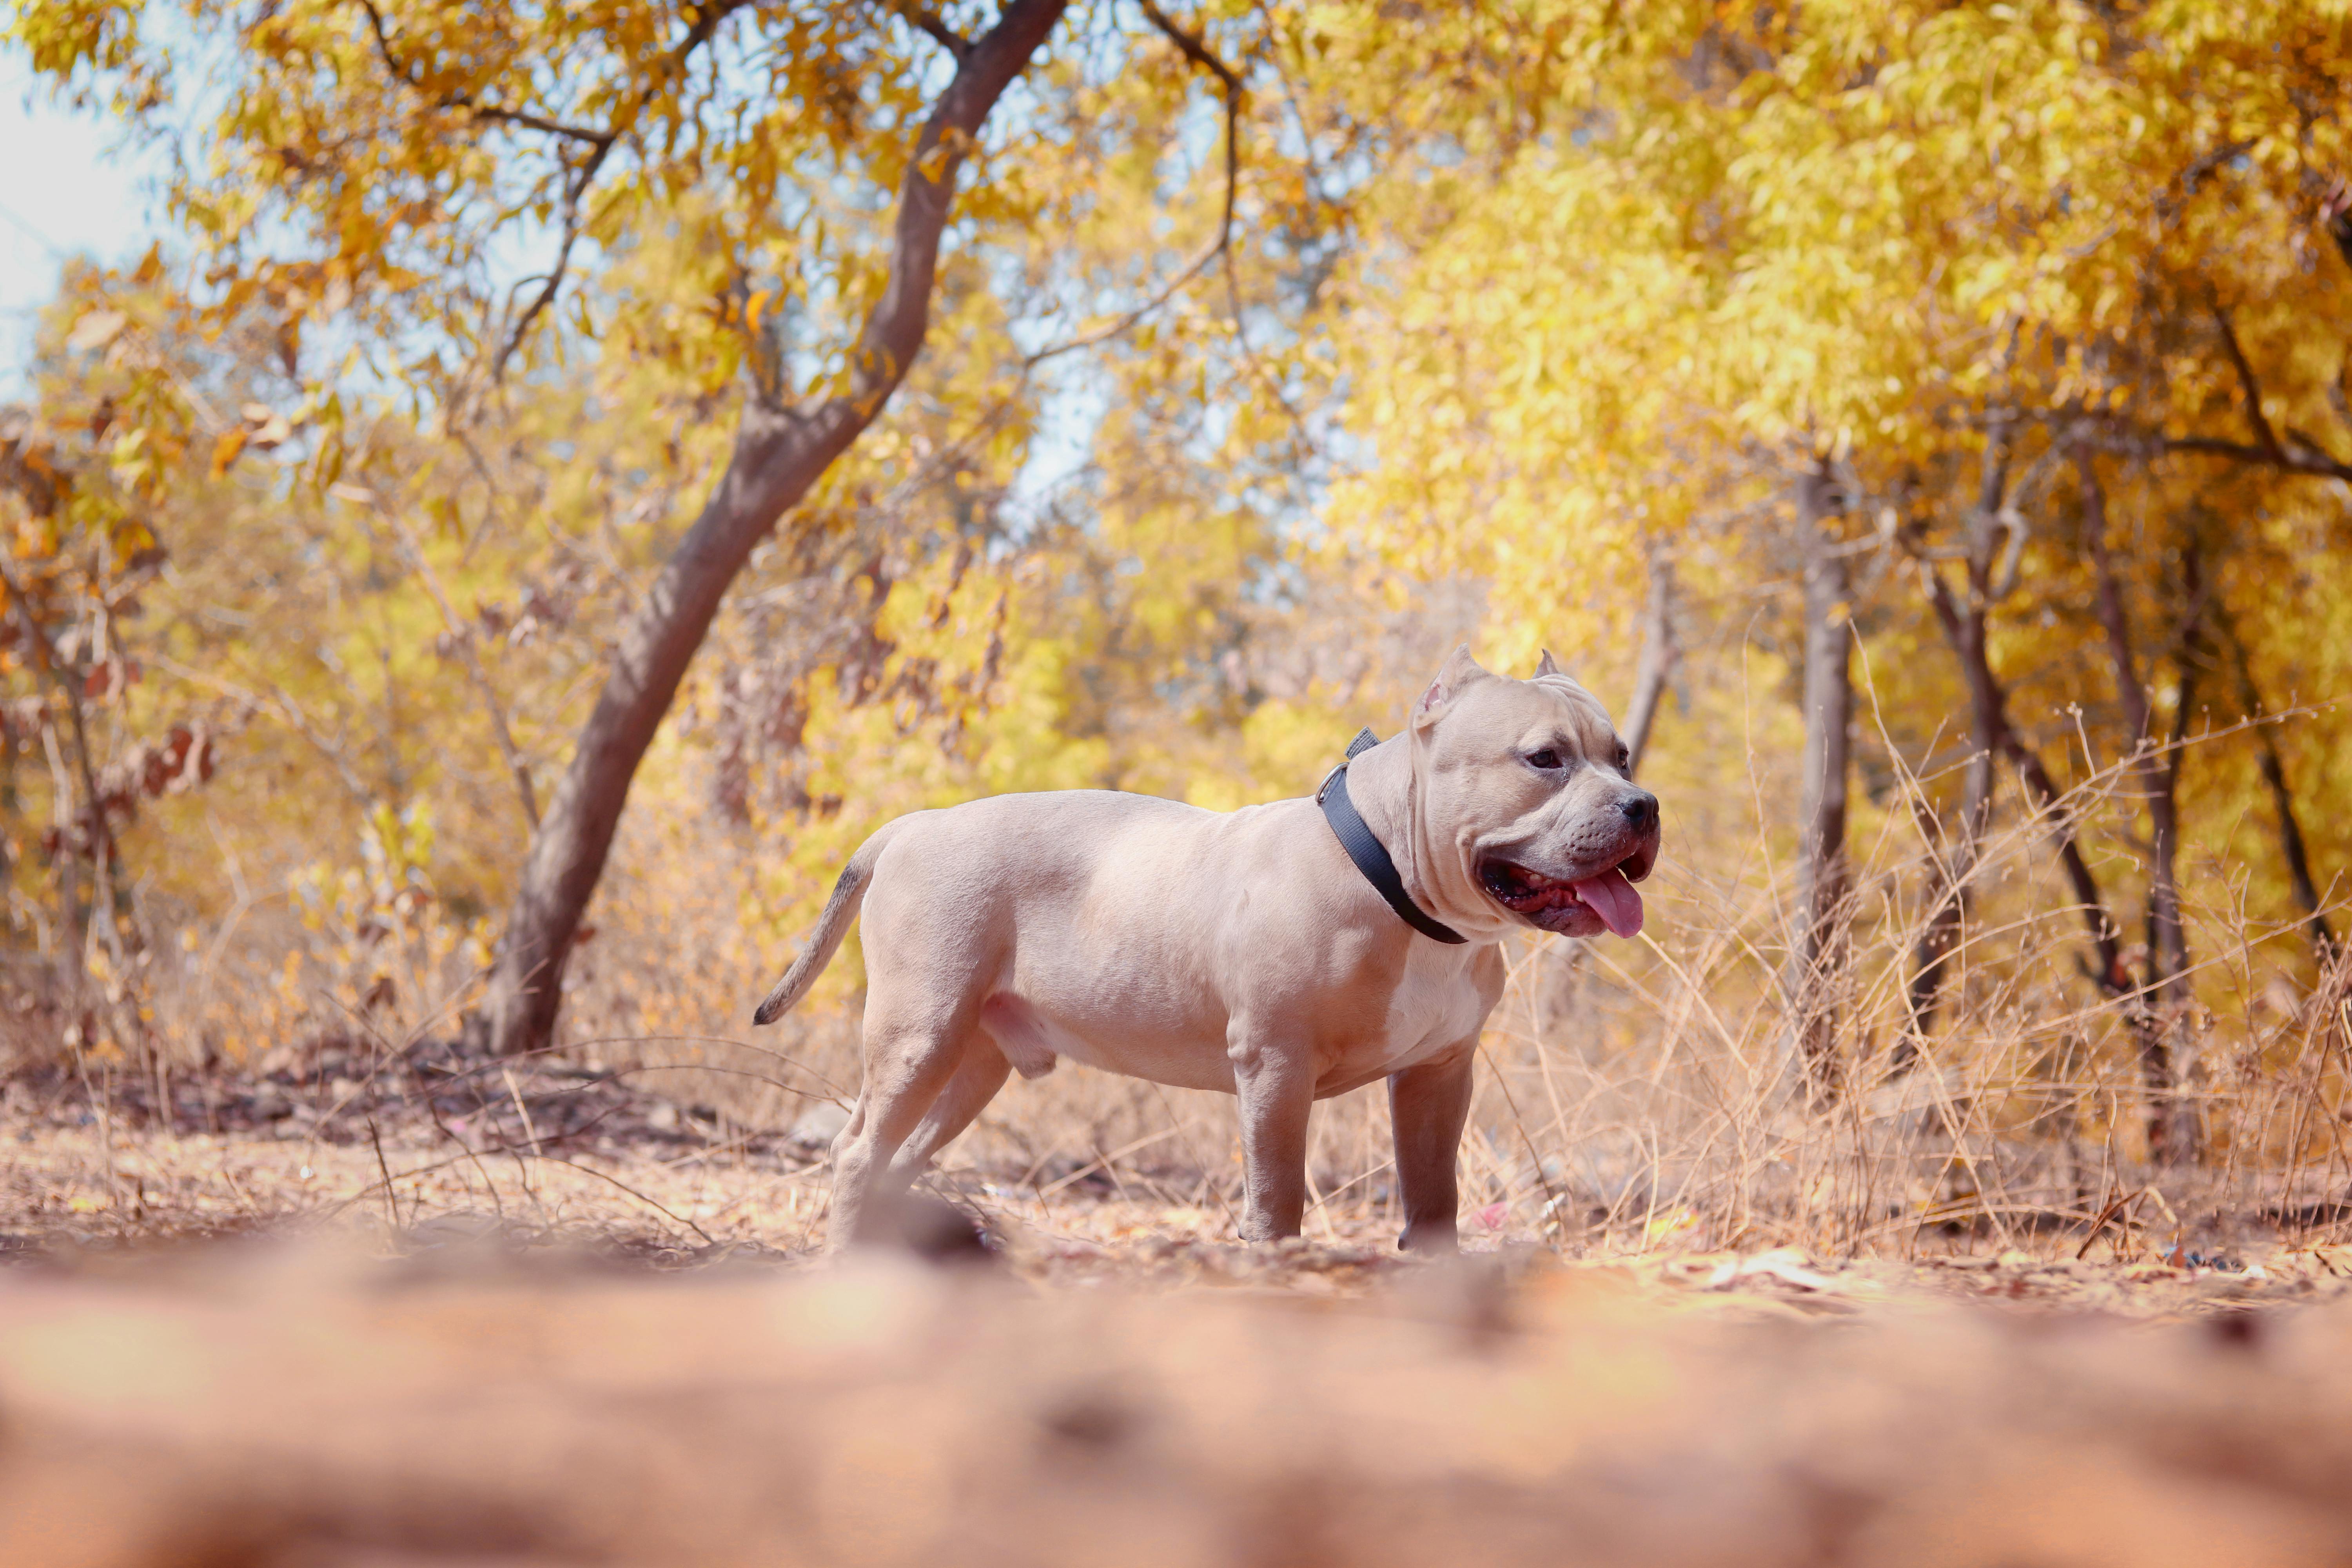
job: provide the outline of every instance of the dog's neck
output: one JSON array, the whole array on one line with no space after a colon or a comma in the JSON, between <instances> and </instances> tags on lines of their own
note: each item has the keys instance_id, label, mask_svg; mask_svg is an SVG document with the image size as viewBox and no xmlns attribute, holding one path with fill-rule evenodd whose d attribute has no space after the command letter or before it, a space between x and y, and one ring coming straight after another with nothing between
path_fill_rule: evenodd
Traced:
<instances>
[{"instance_id":1,"label":"dog's neck","mask_svg":"<svg viewBox=\"0 0 2352 1568\"><path fill-rule=\"evenodd\" d=\"M1424 793L1416 775L1415 735L1409 728L1357 756L1349 765L1349 796L1361 817L1390 855L1408 895L1426 914L1452 925L1474 942L1492 940L1506 927L1478 896L1466 870L1454 864L1452 845L1432 841L1423 816Z\"/></svg>"}]
</instances>

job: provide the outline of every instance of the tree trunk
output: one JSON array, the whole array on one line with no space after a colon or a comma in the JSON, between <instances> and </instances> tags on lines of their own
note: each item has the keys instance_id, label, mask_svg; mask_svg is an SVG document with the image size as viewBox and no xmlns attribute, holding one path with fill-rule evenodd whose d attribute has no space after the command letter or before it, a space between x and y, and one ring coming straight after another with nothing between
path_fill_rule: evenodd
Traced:
<instances>
[{"instance_id":1,"label":"tree trunk","mask_svg":"<svg viewBox=\"0 0 2352 1568\"><path fill-rule=\"evenodd\" d=\"M713 491L625 631L603 691L531 843L489 981L482 1018L494 1049L508 1053L541 1048L551 1040L565 961L604 866L633 777L732 580L757 544L879 413L922 347L940 237L949 216L960 164L995 103L1049 34L1068 0L1011 0L994 27L967 47L918 139L899 195L890 266L883 292L863 326L845 391L794 407L747 397L733 452Z\"/></svg>"},{"instance_id":2,"label":"tree trunk","mask_svg":"<svg viewBox=\"0 0 2352 1568\"><path fill-rule=\"evenodd\" d=\"M1912 975L1906 990L1908 1027L1893 1054L1893 1071L1907 1070L1922 1051L1963 926L1972 879L1992 807L1995 762L2006 727L2000 694L1991 679L1986 641L1990 610L2000 593L1993 583L1994 550L2004 532L2002 520L2009 460L2006 428L1996 426L1990 434L1979 501L1969 521L1966 542L1967 605L1964 612L1935 570L1922 563L1922 574L1940 622L1962 665L1970 700L1970 752L1964 773L1961 812L1948 847L1937 853L1933 820L1927 824L1934 868L1934 901L1914 952Z\"/></svg>"},{"instance_id":3,"label":"tree trunk","mask_svg":"<svg viewBox=\"0 0 2352 1568\"><path fill-rule=\"evenodd\" d=\"M2160 1001L2176 1089L2182 1085L2193 1048L2193 992L2178 869L2180 834L2179 783L2206 642L2200 630L2205 595L2200 552L2193 540L2184 556L2184 592L2189 606L2178 647L2173 720L2168 746L2160 756L2151 754L2153 786L2148 803L2152 829L2151 887L2147 916L2151 979ZM2183 1102L2170 1127L2174 1145L2167 1156L2178 1162L2194 1161L2199 1153L2200 1121L2193 1108Z\"/></svg>"},{"instance_id":4,"label":"tree trunk","mask_svg":"<svg viewBox=\"0 0 2352 1568\"><path fill-rule=\"evenodd\" d=\"M1804 558L1804 748L1801 815L1799 929L1795 989L1799 1051L1811 1095L1817 1105L1833 1100L1840 1087L1836 1003L1845 963L1844 909L1849 882L1846 836L1851 710L1851 590L1846 559L1826 524L1837 500L1825 459L1800 479L1797 494L1798 521Z\"/></svg>"},{"instance_id":5,"label":"tree trunk","mask_svg":"<svg viewBox=\"0 0 2352 1568\"><path fill-rule=\"evenodd\" d=\"M1622 734L1629 753L1628 776L1638 771L1670 676L1679 655L1672 620L1675 583L1672 560L1654 540L1647 552L1648 590L1642 623L1643 643L1637 666L1635 684Z\"/></svg>"},{"instance_id":6,"label":"tree trunk","mask_svg":"<svg viewBox=\"0 0 2352 1568\"><path fill-rule=\"evenodd\" d=\"M2168 1140L2161 1157L2168 1163L2193 1163L2200 1157L2202 1119L2182 1092L2194 1047L2193 992L2179 879L2179 778L2197 684L2191 647L2184 647L2175 690L2175 720L2170 742L2155 773L2148 805L2152 828L2150 889L2147 916L2150 980L2159 1004L2160 1026L2176 1103L2162 1127Z\"/></svg>"},{"instance_id":7,"label":"tree trunk","mask_svg":"<svg viewBox=\"0 0 2352 1568\"><path fill-rule=\"evenodd\" d=\"M2324 899L2316 883L2276 739L2252 676L2249 655L2226 608L2217 599L2210 610L2233 668L2244 717L2252 723L2258 748L2257 762L2278 816L2281 848L2298 904L2304 910L2315 957L2323 971L2336 961L2343 951L2325 911Z\"/></svg>"},{"instance_id":8,"label":"tree trunk","mask_svg":"<svg viewBox=\"0 0 2352 1568\"><path fill-rule=\"evenodd\" d=\"M2137 781L2139 799L2149 810L2154 849L2148 896L2149 972L2136 1021L2144 1085L2148 1097L2147 1135L2151 1157L2163 1163L2194 1163L2199 1139L2194 1115L2179 1099L2178 1029L2185 1024L2178 995L2185 984L2187 960L2175 871L2178 829L2176 805L2167 757L2153 744L2152 716L2130 636L2128 618L2106 541L2105 497L2090 447L2078 444L2073 452L2081 484L2084 538L2095 574L2097 612L2106 636L2118 701L2134 750L2132 771ZM2150 1017L2147 992L2162 999L2167 1018Z\"/></svg>"}]
</instances>

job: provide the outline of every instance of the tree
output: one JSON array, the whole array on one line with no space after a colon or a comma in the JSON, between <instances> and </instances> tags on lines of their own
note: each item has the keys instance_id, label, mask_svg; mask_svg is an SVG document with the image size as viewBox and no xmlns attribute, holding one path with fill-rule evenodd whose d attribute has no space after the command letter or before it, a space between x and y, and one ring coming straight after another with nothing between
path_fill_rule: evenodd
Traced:
<instances>
[{"instance_id":1,"label":"tree","mask_svg":"<svg viewBox=\"0 0 2352 1568\"><path fill-rule=\"evenodd\" d=\"M1799 828L1798 934L1792 964L1798 1058L1813 1101L1823 1105L1838 1092L1842 1073L1837 1050L1836 993L1847 968L1845 929L1851 884L1847 822L1851 768L1848 750L1853 719L1852 645L1853 590L1846 547L1833 531L1832 518L1839 509L1835 477L1823 458L1801 474L1796 482L1796 529L1802 555L1803 606L1802 696L1804 729Z\"/></svg>"},{"instance_id":2,"label":"tree","mask_svg":"<svg viewBox=\"0 0 2352 1568\"><path fill-rule=\"evenodd\" d=\"M68 1042L79 1047L137 1036L132 989L149 936L121 841L145 804L189 791L212 778L222 717L215 706L142 700L134 693L159 646L142 618L166 558L151 521L181 478L172 421L153 417L183 395L173 365L133 331L127 310L74 310L70 347L95 362L76 400L83 415L68 426L23 408L0 408L0 513L7 532L0 555L0 665L9 693L0 704L0 808L16 817L45 793L49 821L32 856L12 835L0 856L10 926L34 923L56 973L53 1002ZM53 886L54 924L20 901L27 870ZM126 280L152 302L163 270L152 251ZM68 301L95 282L85 268L65 279ZM37 759L45 763L43 788L30 780Z\"/></svg>"},{"instance_id":3,"label":"tree","mask_svg":"<svg viewBox=\"0 0 2352 1568\"><path fill-rule=\"evenodd\" d=\"M996 25L972 44L952 43L956 72L923 126L908 156L887 279L851 353L845 383L794 407L758 391L747 395L733 454L705 507L655 583L616 651L610 678L533 839L499 952L485 1006L492 1045L502 1052L534 1049L550 1040L560 1002L562 964L603 868L634 774L729 586L756 544L880 411L922 346L940 237L948 222L957 172L987 116L1065 9L1061 0L1013 0Z\"/></svg>"},{"instance_id":4,"label":"tree","mask_svg":"<svg viewBox=\"0 0 2352 1568\"><path fill-rule=\"evenodd\" d=\"M187 24L199 37L234 43L238 67L213 134L222 151L212 167L190 166L174 188L174 205L206 247L217 312L271 308L289 371L321 337L409 383L455 438L520 383L599 335L689 365L713 394L740 385L736 437L720 473L619 640L606 682L542 815L519 753L511 769L534 826L483 1015L501 1049L542 1044L553 1024L563 962L606 856L630 782L729 584L782 515L802 503L901 386L923 345L943 246L954 235L1024 240L1046 205L1080 205L1104 191L1057 189L1048 170L1020 171L1007 146L1091 151L1097 128L1037 102L984 153L989 115L1054 31L1064 4L1014 0L969 39L939 14L845 5L784 16L738 5L531 9L320 3L274 7L248 25L231 6L192 6ZM153 128L170 125L173 51L142 36L138 7L54 3L26 7L12 28L39 68ZM1177 50L1178 72L1198 69L1224 100L1223 208L1209 246L1137 307L1071 340L1097 343L1134 325L1225 249L1233 216L1241 81L1202 38L1146 2L1143 16ZM670 298L627 288L620 268L680 230L722 259L712 320L679 331ZM332 364L311 367L299 422L323 489L337 481L345 450ZM989 389L962 438L995 438L1024 392L1019 382ZM505 235L541 246L544 269L517 281L481 260ZM990 151L1016 167L955 213L959 169ZM1152 72L1130 73L1132 108L1161 89ZM895 191L895 215L881 232L872 199ZM1086 72L1063 72L1060 89L1092 90ZM1112 57L1132 47L1116 35L1094 47Z\"/></svg>"},{"instance_id":5,"label":"tree","mask_svg":"<svg viewBox=\"0 0 2352 1568\"><path fill-rule=\"evenodd\" d=\"M2342 29L2295 6L2181 6L2130 15L2056 2L2017 8L1850 5L1793 12L1659 14L1590 45L1565 100L1576 135L1507 139L1517 106L1490 115L1492 154L1409 176L1446 195L1416 215L1409 277L1349 331L1360 419L1382 459L1358 489L1370 538L1413 497L1435 517L1387 530L1393 558L1422 571L1491 574L1505 619L1532 621L1553 605L1637 600L1613 569L1643 533L1746 539L1759 573L1775 574L1780 538L1763 528L1777 468L1838 453L1852 510L1881 519L1876 549L1909 549L1928 565L1927 605L1958 658L1968 747L1954 805L1919 795L1931 910L1902 980L1912 1021L1892 1061L1913 1060L1958 950L1999 756L2016 766L2095 942L2090 974L2119 1014L2144 1071L2154 1152L2185 1159L2194 1138L2177 1105L2194 1049L2184 1030L2194 978L2182 895L2184 758L2214 660L2205 618L2256 579L2240 566L2263 529L2168 530L2156 521L2207 510L2305 529L2336 504L2288 487L2343 473L2346 291L2336 275L2347 127L2333 76L2347 61ZM1809 962L1832 849L1829 631L1885 573L1839 583L1838 559L1815 547L1778 645L1805 673L1789 687L1808 726L1795 942ZM2144 845L2148 969L2131 973L2062 769L2042 760L2078 710L2132 776L2116 837ZM1937 672L1897 663L1876 668L1902 777L1951 731ZM2107 501L2124 493L2153 555L2103 556ZM2047 476L2080 448L2083 504L2065 508ZM1879 599L1856 624L1907 636L1908 605ZM1941 561L1963 563L1962 586L1934 575Z\"/></svg>"}]
</instances>

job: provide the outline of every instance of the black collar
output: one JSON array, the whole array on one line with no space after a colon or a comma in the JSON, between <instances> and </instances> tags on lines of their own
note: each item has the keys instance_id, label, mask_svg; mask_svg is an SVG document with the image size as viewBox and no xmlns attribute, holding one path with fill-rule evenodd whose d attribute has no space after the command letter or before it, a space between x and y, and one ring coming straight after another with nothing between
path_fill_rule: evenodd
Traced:
<instances>
[{"instance_id":1,"label":"black collar","mask_svg":"<svg viewBox=\"0 0 2352 1568\"><path fill-rule=\"evenodd\" d=\"M1426 914L1408 895L1391 857L1352 805L1347 787L1347 761L1328 775L1316 798L1329 826L1355 867L1405 922L1421 933L1443 943L1462 944L1468 939ZM1345 755L1349 760L1379 742L1367 727L1349 743Z\"/></svg>"}]
</instances>

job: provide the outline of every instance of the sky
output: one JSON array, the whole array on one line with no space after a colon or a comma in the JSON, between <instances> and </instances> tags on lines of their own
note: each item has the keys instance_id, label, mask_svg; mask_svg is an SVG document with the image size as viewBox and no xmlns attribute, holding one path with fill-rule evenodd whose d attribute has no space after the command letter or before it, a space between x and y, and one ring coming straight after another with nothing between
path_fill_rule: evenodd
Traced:
<instances>
[{"instance_id":1,"label":"sky","mask_svg":"<svg viewBox=\"0 0 2352 1568\"><path fill-rule=\"evenodd\" d=\"M0 402L22 395L22 373L36 312L53 294L61 264L69 255L85 252L113 261L143 247L151 205L142 187L152 161L119 151L100 117L50 108L20 56L0 50Z\"/></svg>"}]
</instances>

